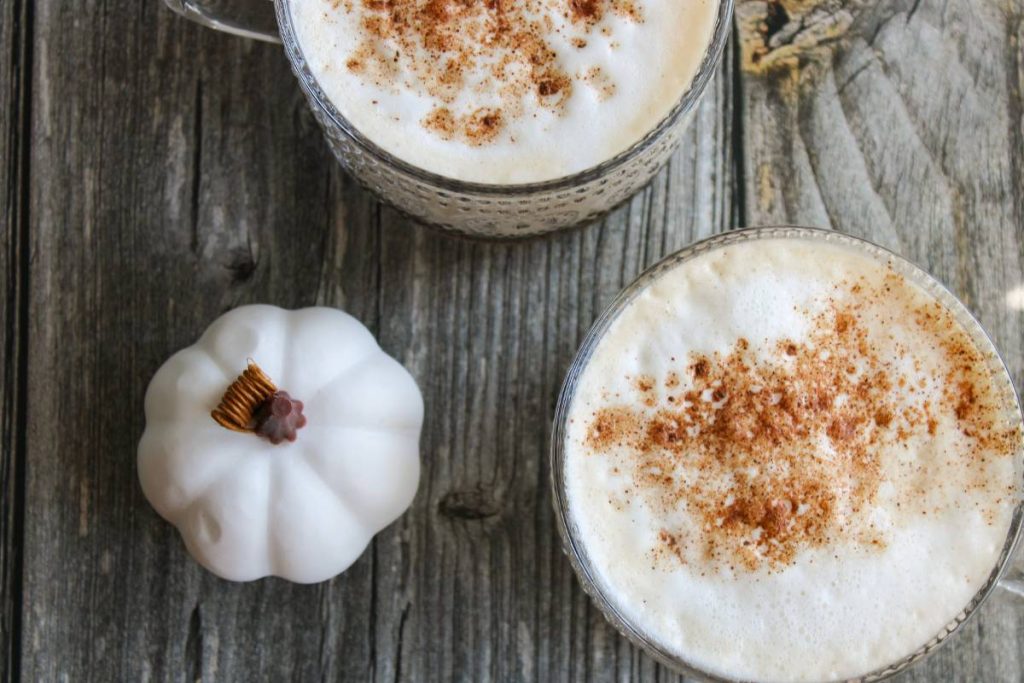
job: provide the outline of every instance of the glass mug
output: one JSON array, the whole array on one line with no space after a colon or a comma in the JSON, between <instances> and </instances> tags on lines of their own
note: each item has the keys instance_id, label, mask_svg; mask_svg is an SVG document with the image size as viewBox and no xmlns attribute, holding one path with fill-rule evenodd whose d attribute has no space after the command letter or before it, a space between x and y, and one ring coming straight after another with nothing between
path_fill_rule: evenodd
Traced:
<instances>
[{"instance_id":1,"label":"glass mug","mask_svg":"<svg viewBox=\"0 0 1024 683\"><path fill-rule=\"evenodd\" d=\"M557 524L564 549L584 590L618 631L661 663L678 672L706 680L735 683L729 679L705 671L666 649L647 635L620 612L613 602L606 596L570 515L565 476L565 444L569 414L579 380L604 334L622 311L665 272L694 257L732 244L767 238L794 238L841 244L885 263L891 263L895 271L922 289L949 310L988 359L993 374L1004 387L1007 410L1005 420L1008 425L1024 424L1020 402L1009 374L990 339L970 312L950 291L920 268L892 252L864 240L828 230L792 227L766 227L742 229L714 236L688 246L653 265L623 290L592 326L570 366L557 402L551 446L551 480ZM1015 549L1020 540L1024 523L1024 500L1022 496L1014 509L1009 530L997 562L981 588L957 616L929 641L914 652L877 670L851 680L874 681L890 677L924 658L962 626L997 587L1024 599L1024 565L1013 561ZM1015 456L1020 460L1023 452L1020 448Z\"/></svg>"},{"instance_id":2,"label":"glass mug","mask_svg":"<svg viewBox=\"0 0 1024 683\"><path fill-rule=\"evenodd\" d=\"M720 60L731 25L733 0L721 0L712 39L692 84L668 114L651 131L625 151L590 169L557 179L536 183L505 185L461 181L432 173L407 163L377 146L342 116L325 95L309 69L292 29L290 0L164 0L173 10L202 24L237 35L284 44L286 54L334 153L343 166L363 185L405 213L428 224L466 235L505 238L535 235L582 223L611 209L643 187L666 162L676 146Z\"/></svg>"}]
</instances>

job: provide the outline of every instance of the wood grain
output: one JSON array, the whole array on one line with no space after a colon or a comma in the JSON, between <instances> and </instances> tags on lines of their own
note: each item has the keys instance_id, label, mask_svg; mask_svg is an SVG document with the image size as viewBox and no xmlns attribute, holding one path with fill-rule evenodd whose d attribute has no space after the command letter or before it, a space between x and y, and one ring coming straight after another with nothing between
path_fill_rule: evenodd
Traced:
<instances>
[{"instance_id":1,"label":"wood grain","mask_svg":"<svg viewBox=\"0 0 1024 683\"><path fill-rule=\"evenodd\" d=\"M5 353L0 369L3 516L0 525L4 644L20 639L6 666L7 677L29 680L678 680L613 632L582 593L557 541L548 488L549 425L560 381L586 329L619 289L647 265L690 241L740 224L792 222L831 226L874 239L919 261L963 296L997 340L1019 382L1024 377L1021 311L1007 294L1024 284L1024 68L1021 0L969 3L809 0L739 2L735 39L680 151L647 189L595 225L528 243L496 244L462 241L414 226L361 191L331 160L279 49L230 38L184 23L152 0L80 0L76 3L0 1L0 87L0 191ZM318 586L296 586L274 579L239 585L217 580L188 559L176 531L150 509L136 483L135 446L143 428L142 397L151 375L170 353L190 343L221 311L248 302L342 306L365 322L418 379L427 403L422 487L412 508L343 576ZM905 680L1023 680L1024 615L994 599L959 637ZM20 476L24 479L24 518L18 510Z\"/></svg>"},{"instance_id":2,"label":"wood grain","mask_svg":"<svg viewBox=\"0 0 1024 683\"><path fill-rule=\"evenodd\" d=\"M743 32L742 51L746 186L750 223L792 223L828 226L870 239L909 257L948 285L976 314L1001 351L1019 387L1024 376L1024 341L1021 308L1010 293L1024 286L1024 212L1020 201L1024 180L1024 142L1022 138L1021 36L1024 7L1020 2L945 3L938 0L907 2L741 2L736 19ZM1024 619L1019 606L997 595L962 632L930 659L904 676L906 681L951 680L1020 681L1024 675Z\"/></svg>"},{"instance_id":3,"label":"wood grain","mask_svg":"<svg viewBox=\"0 0 1024 683\"><path fill-rule=\"evenodd\" d=\"M26 285L29 256L26 243L27 216L26 209L28 142L25 133L28 123L27 89L30 54L28 8L24 2L11 2L0 5L0 84L0 275L0 329L3 333L0 361L0 681L14 680L20 654L18 639L21 613L21 553L25 410L23 404L26 355L25 338Z\"/></svg>"},{"instance_id":4,"label":"wood grain","mask_svg":"<svg viewBox=\"0 0 1024 683\"><path fill-rule=\"evenodd\" d=\"M653 667L596 618L560 552L547 487L548 424L562 374L589 323L622 285L649 263L695 237L725 228L736 218L731 205L731 117L728 67L702 109L686 146L650 187L599 225L539 242L505 245L468 243L416 228L357 189L331 162L278 50L230 39L178 22L155 5L124 2L40 5L36 19L40 58L35 69L32 212L33 266L23 656L23 677L37 681L90 676L99 680L220 680L345 678L387 680L556 678ZM355 567L333 582L307 588L272 579L243 586L220 581L199 569L185 554L175 531L150 510L135 484L134 449L142 428L141 399L151 374L172 351L191 342L220 311L253 300L294 307L316 303L345 306L377 332L383 346L415 372L428 404L423 487L411 512L382 534ZM68 88L85 63L96 76Z\"/></svg>"},{"instance_id":5,"label":"wood grain","mask_svg":"<svg viewBox=\"0 0 1024 683\"><path fill-rule=\"evenodd\" d=\"M217 581L188 561L176 532L155 516L140 493L135 470L135 447L142 430L142 398L148 379L172 351L190 343L217 314L241 303L262 300L295 307L312 301L318 285L331 165L279 50L199 29L176 18L157 2L37 3L33 105L31 241L32 252L27 497L21 675L28 680L195 680L200 674L298 676L318 671L318 649L309 629L318 629L321 600L318 591L272 582L241 587Z\"/></svg>"}]
</instances>

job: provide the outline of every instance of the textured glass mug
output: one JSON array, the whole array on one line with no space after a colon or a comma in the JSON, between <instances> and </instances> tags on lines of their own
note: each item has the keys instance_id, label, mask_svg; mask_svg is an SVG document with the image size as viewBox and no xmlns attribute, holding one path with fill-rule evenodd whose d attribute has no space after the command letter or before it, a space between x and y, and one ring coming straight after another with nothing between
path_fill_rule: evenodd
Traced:
<instances>
[{"instance_id":1,"label":"textured glass mug","mask_svg":"<svg viewBox=\"0 0 1024 683\"><path fill-rule=\"evenodd\" d=\"M611 209L644 186L674 151L699 99L715 71L730 29L734 0L721 0L711 41L692 84L664 119L639 141L620 154L588 170L551 181L514 185L483 184L446 178L411 165L381 149L348 122L328 100L307 65L294 34L288 0L164 0L172 9L202 24L245 37L283 43L287 55L334 154L344 167L363 185L405 213L424 222L467 235L505 238L535 235L582 223ZM276 6L277 27L275 31L271 5Z\"/></svg>"},{"instance_id":2,"label":"textured glass mug","mask_svg":"<svg viewBox=\"0 0 1024 683\"><path fill-rule=\"evenodd\" d=\"M551 446L551 479L557 523L563 546L582 586L612 625L632 642L670 669L706 680L732 683L731 679L711 674L669 651L629 621L605 594L570 515L564 469L567 420L579 379L604 335L616 318L634 299L663 274L682 263L702 254L733 244L769 238L794 238L844 245L872 258L892 265L897 272L932 296L953 314L988 360L992 371L1005 392L1007 424L1021 425L1024 421L1019 400L1009 374L990 339L975 318L951 292L920 268L892 252L866 241L829 230L792 227L746 228L722 234L697 242L665 258L647 270L623 290L589 330L569 369L557 402ZM959 614L927 643L902 659L852 680L875 681L894 675L930 654L968 619L997 586L1024 599L1024 568L1013 566L1014 550L1021 537L1024 520L1024 499L1019 499L1012 515L1011 524L998 561L981 588ZM1020 461L1023 453L1019 449L1015 457Z\"/></svg>"}]
</instances>

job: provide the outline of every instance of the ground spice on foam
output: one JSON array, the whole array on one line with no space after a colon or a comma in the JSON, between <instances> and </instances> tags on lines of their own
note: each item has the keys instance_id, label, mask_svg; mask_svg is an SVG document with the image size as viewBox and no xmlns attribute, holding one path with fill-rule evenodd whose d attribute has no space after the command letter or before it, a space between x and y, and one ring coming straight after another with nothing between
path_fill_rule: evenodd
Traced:
<instances>
[{"instance_id":1,"label":"ground spice on foam","mask_svg":"<svg viewBox=\"0 0 1024 683\"><path fill-rule=\"evenodd\" d=\"M596 411L588 428L587 445L596 451L626 450L632 471L631 490L667 518L682 506L700 521L701 531L690 539L679 529L662 529L653 556L683 561L693 552L717 565L740 569L777 568L789 564L802 548L825 546L847 536L868 549L885 547L885 539L866 518L882 481L879 458L882 447L900 446L916 435L935 433L937 412L943 409L970 441L973 457L1014 453L1021 440L1019 430L1005 428L997 415L999 403L984 357L942 305L911 306L913 323L941 348L948 370L940 380L943 388L940 406L926 401L908 406L906 379L873 349L861 314L871 299L861 290L858 297L835 304L815 319L807 341L783 340L772 349L753 352L748 341L740 338L726 354L690 356L685 367L668 373L658 388L649 376L633 383L644 406L653 406L652 395L663 397L657 410L612 406ZM889 278L884 296L909 286ZM984 469L977 467L975 486L985 487Z\"/></svg>"},{"instance_id":2,"label":"ground spice on foam","mask_svg":"<svg viewBox=\"0 0 1024 683\"><path fill-rule=\"evenodd\" d=\"M561 65L548 39L567 30L569 44L580 50L587 45L586 36L609 13L637 22L643 21L640 6L631 0L325 0L332 7L359 17L365 38L353 54L346 56L345 68L382 88L421 90L436 102L421 124L443 139L457 139L475 146L495 141L508 122L523 115L522 99L530 96L547 109L558 111L571 95L577 80L596 86L605 98L614 94L614 85L593 68L581 74L568 73ZM456 106L456 100L469 93L476 104ZM555 26L552 16L565 18L566 28Z\"/></svg>"}]
</instances>

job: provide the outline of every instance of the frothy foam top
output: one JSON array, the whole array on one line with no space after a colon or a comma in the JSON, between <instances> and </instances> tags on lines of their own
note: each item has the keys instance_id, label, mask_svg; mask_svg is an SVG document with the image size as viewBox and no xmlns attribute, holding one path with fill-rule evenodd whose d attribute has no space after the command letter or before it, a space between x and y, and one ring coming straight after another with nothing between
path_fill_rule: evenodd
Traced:
<instances>
[{"instance_id":1,"label":"frothy foam top","mask_svg":"<svg viewBox=\"0 0 1024 683\"><path fill-rule=\"evenodd\" d=\"M722 247L677 266L652 283L613 322L584 370L568 418L565 469L570 516L609 601L631 622L668 650L709 671L730 677L775 680L822 680L860 675L897 661L925 644L958 614L987 580L1006 539L1012 512L1019 499L1021 427L1006 417L1014 404L1005 377L993 376L988 357L941 304L888 266L849 247L798 239L770 239Z\"/></svg>"},{"instance_id":2,"label":"frothy foam top","mask_svg":"<svg viewBox=\"0 0 1024 683\"><path fill-rule=\"evenodd\" d=\"M339 112L380 147L412 164L449 177L487 183L539 182L585 170L625 150L660 122L688 88L711 41L719 0L670 0L650 4L641 0L291 0L291 14L297 40L314 76Z\"/></svg>"}]
</instances>

